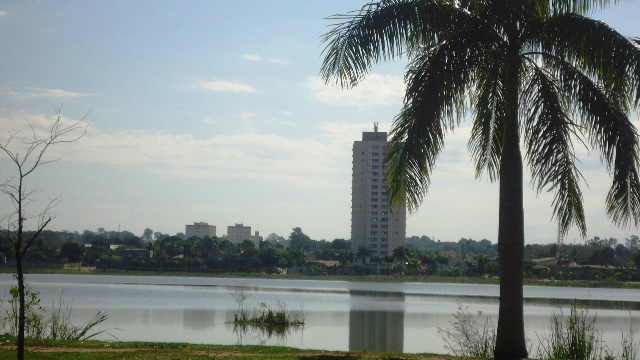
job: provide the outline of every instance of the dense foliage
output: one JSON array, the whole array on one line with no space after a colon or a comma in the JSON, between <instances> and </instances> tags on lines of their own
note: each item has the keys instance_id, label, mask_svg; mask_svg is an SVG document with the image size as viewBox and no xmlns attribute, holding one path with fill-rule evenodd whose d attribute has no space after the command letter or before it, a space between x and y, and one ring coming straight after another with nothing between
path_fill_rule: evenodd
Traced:
<instances>
[{"instance_id":1,"label":"dense foliage","mask_svg":"<svg viewBox=\"0 0 640 360\"><path fill-rule=\"evenodd\" d=\"M377 256L368 248L362 247L352 251L350 241L345 239L325 240L313 240L297 226L287 238L270 233L257 250L252 242L234 244L223 238L185 238L184 234L168 235L146 229L141 237L127 231L117 232L100 229L96 232L45 231L33 245L27 257L29 266L50 267L62 267L65 263L107 269L166 271L266 273L299 272L309 275L359 275L374 274L411 276L416 275L483 277L495 277L499 275L497 245L486 239L478 240L463 238L456 242L434 240L427 236L406 238L406 246L398 247L389 256ZM525 246L524 277L536 279L601 280L640 281L640 273L637 269L640 264L640 238L635 235L623 240L595 237L578 244L565 244L558 250L557 244L529 244ZM10 242L0 238L0 261L9 267L13 260ZM561 258L561 267L555 267L556 255Z\"/></svg>"}]
</instances>

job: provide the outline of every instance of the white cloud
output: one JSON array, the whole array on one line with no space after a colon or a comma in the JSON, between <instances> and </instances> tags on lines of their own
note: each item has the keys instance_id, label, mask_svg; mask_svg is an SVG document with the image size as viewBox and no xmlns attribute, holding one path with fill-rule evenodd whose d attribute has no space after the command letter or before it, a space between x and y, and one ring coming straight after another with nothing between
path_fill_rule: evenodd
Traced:
<instances>
[{"instance_id":1,"label":"white cloud","mask_svg":"<svg viewBox=\"0 0 640 360\"><path fill-rule=\"evenodd\" d=\"M267 62L281 65L288 64L288 62L279 58L275 57L268 58L264 58L257 54L242 54L241 57L242 58L249 61L258 62Z\"/></svg>"},{"instance_id":2,"label":"white cloud","mask_svg":"<svg viewBox=\"0 0 640 360\"><path fill-rule=\"evenodd\" d=\"M228 81L224 80L213 80L211 81L203 81L198 84L197 87L203 90L209 91L220 92L243 93L257 93L257 90L253 87L249 85L237 82Z\"/></svg>"},{"instance_id":3,"label":"white cloud","mask_svg":"<svg viewBox=\"0 0 640 360\"><path fill-rule=\"evenodd\" d=\"M249 112L244 112L234 115L236 117L244 120L248 120L253 118L257 116L257 114Z\"/></svg>"},{"instance_id":4,"label":"white cloud","mask_svg":"<svg viewBox=\"0 0 640 360\"><path fill-rule=\"evenodd\" d=\"M359 106L388 105L402 104L402 100L405 92L405 88L404 81L402 76L371 74L355 88L343 89L337 85L328 85L320 78L313 76L307 79L305 86L311 90L313 98L318 101L333 105L355 105Z\"/></svg>"},{"instance_id":5,"label":"white cloud","mask_svg":"<svg viewBox=\"0 0 640 360\"><path fill-rule=\"evenodd\" d=\"M283 136L268 134L245 133L238 135L220 135L200 140L188 134L177 135L160 133L152 134L145 132L94 133L86 136L73 146L73 151L68 153L66 157L67 161L73 160L112 164L126 164L143 165L169 176L192 178L225 177L240 178L255 178L298 187L331 187L334 183L332 177L337 171L331 164L336 154L331 145L307 138L291 140ZM52 150L51 156L57 156Z\"/></svg>"},{"instance_id":6,"label":"white cloud","mask_svg":"<svg viewBox=\"0 0 640 360\"><path fill-rule=\"evenodd\" d=\"M281 65L287 64L289 63L283 60L278 58L269 58L268 61L269 62L277 64L283 64Z\"/></svg>"},{"instance_id":7,"label":"white cloud","mask_svg":"<svg viewBox=\"0 0 640 360\"><path fill-rule=\"evenodd\" d=\"M259 55L255 54L245 54L241 55L242 58L251 61L260 61L261 59Z\"/></svg>"},{"instance_id":8,"label":"white cloud","mask_svg":"<svg viewBox=\"0 0 640 360\"><path fill-rule=\"evenodd\" d=\"M220 123L219 122L218 120L207 117L208 118L203 119L203 123L212 125L216 125Z\"/></svg>"},{"instance_id":9,"label":"white cloud","mask_svg":"<svg viewBox=\"0 0 640 360\"><path fill-rule=\"evenodd\" d=\"M18 100L24 100L36 98L68 98L70 99L78 97L94 95L92 94L85 94L74 92L69 91L61 89L47 89L43 88L27 87L25 92L21 92L13 91L9 93L12 97Z\"/></svg>"},{"instance_id":10,"label":"white cloud","mask_svg":"<svg viewBox=\"0 0 640 360\"><path fill-rule=\"evenodd\" d=\"M8 16L8 12L3 10L1 11L0 12L0 18L3 18Z\"/></svg>"}]
</instances>

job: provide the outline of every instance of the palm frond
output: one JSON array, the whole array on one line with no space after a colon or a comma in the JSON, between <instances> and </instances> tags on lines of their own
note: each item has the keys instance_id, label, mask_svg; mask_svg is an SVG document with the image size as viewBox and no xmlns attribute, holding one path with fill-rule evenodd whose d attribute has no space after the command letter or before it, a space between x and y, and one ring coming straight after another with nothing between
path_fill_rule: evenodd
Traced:
<instances>
[{"instance_id":1,"label":"palm frond","mask_svg":"<svg viewBox=\"0 0 640 360\"><path fill-rule=\"evenodd\" d=\"M490 37L485 38L483 43L481 34L474 37L475 29L465 29L459 37L450 39L420 56L411 63L407 76L407 90L404 107L400 114L396 117L391 131L392 137L389 143L385 160L388 170L386 181L391 205L405 204L410 211L417 209L428 189L431 174L436 158L442 149L445 133L459 123L464 108L465 90L474 83L473 70L486 58L485 54L492 45Z\"/></svg>"},{"instance_id":2,"label":"palm frond","mask_svg":"<svg viewBox=\"0 0 640 360\"><path fill-rule=\"evenodd\" d=\"M603 22L585 17L574 13L570 13L551 17L541 28L543 52L555 55L570 62L594 79L598 79L607 91L624 107L634 101L635 106L640 106L640 48L633 44L631 40L623 36Z\"/></svg>"},{"instance_id":3,"label":"palm frond","mask_svg":"<svg viewBox=\"0 0 640 360\"><path fill-rule=\"evenodd\" d=\"M637 225L640 219L640 181L637 168L639 164L638 153L640 149L637 130L628 117L625 109L600 86L591 79L569 63L557 57L545 55L545 60L557 73L558 82L575 106L575 111L580 119L580 125L589 138L592 146L600 150L602 154L602 159L613 176L613 182L607 197L607 212L610 218L618 225L625 226L629 224L631 220Z\"/></svg>"},{"instance_id":4,"label":"palm frond","mask_svg":"<svg viewBox=\"0 0 640 360\"><path fill-rule=\"evenodd\" d=\"M401 56L407 51L417 51L423 47L430 48L434 46L455 28L474 27L480 31L484 24L470 13L457 6L455 0L386 0L367 4L359 11L343 15L335 15L328 19L338 21L323 37L323 41L326 45L323 52L325 56L321 69L322 77L327 81L334 77L342 87L355 86L367 73L371 65L379 61L393 59Z\"/></svg>"},{"instance_id":5,"label":"palm frond","mask_svg":"<svg viewBox=\"0 0 640 360\"><path fill-rule=\"evenodd\" d=\"M583 205L583 198L579 183L582 176L576 165L576 160L571 137L578 136L573 130L575 126L570 120L567 113L569 109L568 101L552 75L531 61L525 64L531 74L527 79L527 83L523 90L522 101L527 104L528 113L523 122L527 159L532 171L532 180L539 193L545 188L555 193L553 203L554 215L564 236L573 224L578 227L583 236L587 236Z\"/></svg>"},{"instance_id":6,"label":"palm frond","mask_svg":"<svg viewBox=\"0 0 640 360\"><path fill-rule=\"evenodd\" d=\"M604 8L611 3L617 3L621 0L556 0L551 2L554 9L557 13L562 13L573 12L583 14L593 10L603 9Z\"/></svg>"},{"instance_id":7,"label":"palm frond","mask_svg":"<svg viewBox=\"0 0 640 360\"><path fill-rule=\"evenodd\" d=\"M474 109L475 116L468 147L475 164L476 175L478 179L486 171L491 182L499 179L500 161L502 150L502 137L504 113L504 101L502 93L501 76L499 63L493 63L491 67L479 73L476 89L471 96L471 104Z\"/></svg>"}]
</instances>

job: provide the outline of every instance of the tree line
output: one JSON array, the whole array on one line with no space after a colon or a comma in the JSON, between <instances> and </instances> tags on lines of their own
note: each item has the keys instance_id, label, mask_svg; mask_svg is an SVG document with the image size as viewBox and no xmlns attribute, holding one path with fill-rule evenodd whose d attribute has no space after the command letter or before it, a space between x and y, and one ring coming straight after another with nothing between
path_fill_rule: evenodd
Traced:
<instances>
[{"instance_id":1,"label":"tree line","mask_svg":"<svg viewBox=\"0 0 640 360\"><path fill-rule=\"evenodd\" d=\"M497 245L486 239L478 240L463 238L456 242L434 240L427 236L407 238L406 245L397 247L388 255L376 255L372 249L364 246L352 250L350 240L338 239L331 241L312 239L297 226L286 238L274 233L268 235L257 249L251 241L234 244L224 238L208 237L187 239L183 234L169 235L147 229L139 236L127 231L107 231L101 228L94 232L86 230L82 233L65 231L43 231L26 256L27 264L54 267L69 263L79 263L84 266L111 269L208 272L279 273L288 269L311 275L433 275L438 276L497 277L499 273ZM637 269L640 265L640 240L636 234L622 241L612 238L593 237L580 244L566 244L559 249L557 244L529 244L525 246L524 275L529 278L586 279L593 280L606 279L630 281L640 281ZM14 262L11 244L5 237L0 242L0 261L6 263ZM549 264L557 255L562 262L559 268ZM539 259L547 259L543 264Z\"/></svg>"}]
</instances>

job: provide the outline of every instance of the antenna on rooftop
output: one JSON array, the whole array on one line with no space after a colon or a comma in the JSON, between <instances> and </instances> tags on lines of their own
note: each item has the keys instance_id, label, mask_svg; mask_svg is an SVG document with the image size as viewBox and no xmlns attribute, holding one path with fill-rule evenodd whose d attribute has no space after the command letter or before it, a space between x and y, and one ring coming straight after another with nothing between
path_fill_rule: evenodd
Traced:
<instances>
[{"instance_id":1,"label":"antenna on rooftop","mask_svg":"<svg viewBox=\"0 0 640 360\"><path fill-rule=\"evenodd\" d=\"M378 122L374 122L374 132L378 132L378 127L379 123Z\"/></svg>"}]
</instances>

